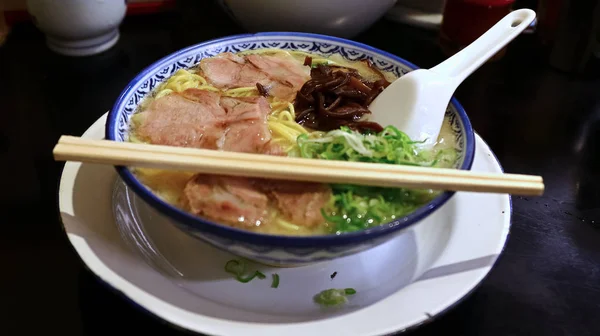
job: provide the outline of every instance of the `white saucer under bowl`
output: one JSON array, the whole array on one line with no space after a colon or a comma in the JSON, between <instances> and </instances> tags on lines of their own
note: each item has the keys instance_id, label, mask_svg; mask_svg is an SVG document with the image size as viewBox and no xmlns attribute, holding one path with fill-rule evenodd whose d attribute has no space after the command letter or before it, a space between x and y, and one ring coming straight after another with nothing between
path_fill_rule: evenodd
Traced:
<instances>
[{"instance_id":1,"label":"white saucer under bowl","mask_svg":"<svg viewBox=\"0 0 600 336\"><path fill-rule=\"evenodd\" d=\"M62 220L68 237L83 261L99 278L151 313L179 327L208 335L349 335L383 335L417 326L450 308L474 289L488 273L504 247L510 229L511 203L509 195L460 192L437 212L434 220L423 222L396 239L368 251L327 262L297 268L277 268L249 263L251 268L259 270L266 275L266 279L255 279L248 283L240 283L224 270L225 262L237 257L207 245L181 232L165 218L143 202L120 181L113 167L69 162L65 166L60 183L59 204ZM325 288L354 288L357 293L351 297L348 304L335 308L322 308L313 302L313 296ZM484 141L477 137L474 171L502 172L500 164ZM106 114L84 133L85 138L103 139ZM271 288L271 276L275 272L281 280L277 288Z\"/></svg>"}]
</instances>

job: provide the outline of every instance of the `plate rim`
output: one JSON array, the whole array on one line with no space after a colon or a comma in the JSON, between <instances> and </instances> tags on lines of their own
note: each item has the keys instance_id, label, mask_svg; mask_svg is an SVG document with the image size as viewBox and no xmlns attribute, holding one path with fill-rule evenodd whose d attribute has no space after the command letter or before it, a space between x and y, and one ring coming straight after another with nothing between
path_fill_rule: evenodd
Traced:
<instances>
[{"instance_id":1,"label":"plate rim","mask_svg":"<svg viewBox=\"0 0 600 336\"><path fill-rule=\"evenodd\" d=\"M212 331L200 330L189 323L184 318L177 321L177 313L168 312L165 308L178 309L190 314L197 315L213 321L219 320L226 323L242 325L255 324L267 329L271 326L280 326L292 327L299 324L316 323L317 326L320 321L299 323L295 322L277 324L240 322L200 315L186 310L161 299L141 288L107 266L94 252L84 238L68 231L64 223L62 213L62 197L65 178L68 173L67 165L76 166L82 164L75 162L66 162L62 169L58 185L57 196L57 211L61 227L67 237L72 248L86 270L90 271L102 284L125 299L139 309L162 322L167 324L175 329L196 333L211 335L222 335L229 334L225 329L223 334ZM513 214L513 204L511 195L505 195L508 199L508 216L503 220L505 227L500 242L501 246L493 261L483 275L453 302L419 322L404 328L390 331L380 331L368 335L383 335L398 334L413 330L430 323L436 320L450 311L469 297L472 293L476 291L487 278L504 253L511 234ZM496 155L482 137L475 133L475 139L487 148L492 159L499 169L504 173L504 169ZM84 137L97 128L102 128L108 114L107 112L95 121L84 133ZM158 309L156 305L139 302L142 300L159 301L162 306ZM123 284L115 283L122 280Z\"/></svg>"}]
</instances>

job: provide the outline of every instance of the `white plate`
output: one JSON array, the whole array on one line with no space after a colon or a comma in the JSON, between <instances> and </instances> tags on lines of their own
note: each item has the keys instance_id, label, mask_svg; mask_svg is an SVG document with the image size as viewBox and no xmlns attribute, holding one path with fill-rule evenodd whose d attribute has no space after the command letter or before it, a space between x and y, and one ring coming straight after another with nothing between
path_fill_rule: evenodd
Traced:
<instances>
[{"instance_id":1,"label":"white plate","mask_svg":"<svg viewBox=\"0 0 600 336\"><path fill-rule=\"evenodd\" d=\"M204 334L225 335L378 335L391 333L419 325L451 307L474 289L488 273L504 247L510 229L511 203L509 195L458 192L430 221L425 221L395 240L371 250L329 262L297 268L275 268L256 266L269 277L242 285L223 271L224 262L235 257L206 245L179 232L161 216L140 201L119 182L113 167L69 162L65 166L60 183L59 204L64 227L71 242L85 264L104 281L153 314L175 325ZM322 289L351 287L357 290L347 306L335 309L323 309L312 302L312 296ZM501 167L487 145L477 136L474 171L502 172ZM117 216L120 229L138 225L138 240L144 245L132 249L122 240L112 212L113 204L117 212L131 213L135 216ZM106 114L87 130L83 137L103 139ZM280 274L280 287L271 289L270 273ZM124 218L134 218L137 222L123 222ZM330 275L336 271L338 276L331 280ZM127 236L129 242L136 242Z\"/></svg>"}]
</instances>

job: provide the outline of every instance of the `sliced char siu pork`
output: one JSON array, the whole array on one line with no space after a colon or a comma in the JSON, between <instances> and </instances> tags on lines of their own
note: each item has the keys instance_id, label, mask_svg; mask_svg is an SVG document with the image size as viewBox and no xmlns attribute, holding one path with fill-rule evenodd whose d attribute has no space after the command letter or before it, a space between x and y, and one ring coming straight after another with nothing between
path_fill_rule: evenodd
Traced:
<instances>
[{"instance_id":1,"label":"sliced char siu pork","mask_svg":"<svg viewBox=\"0 0 600 336\"><path fill-rule=\"evenodd\" d=\"M297 92L310 78L310 67L302 64L291 56L284 54L275 56L251 54L244 56L240 56L230 53L223 53L217 56L200 60L201 75L214 86L223 89L228 89L244 87L255 87L257 83L261 85L269 95L284 100L293 101Z\"/></svg>"}]
</instances>

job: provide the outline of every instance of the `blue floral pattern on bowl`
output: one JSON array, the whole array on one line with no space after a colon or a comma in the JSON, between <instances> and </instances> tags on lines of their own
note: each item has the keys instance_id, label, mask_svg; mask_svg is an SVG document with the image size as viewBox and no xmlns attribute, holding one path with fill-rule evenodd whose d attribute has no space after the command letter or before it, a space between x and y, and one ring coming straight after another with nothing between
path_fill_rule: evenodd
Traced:
<instances>
[{"instance_id":1,"label":"blue floral pattern on bowl","mask_svg":"<svg viewBox=\"0 0 600 336\"><path fill-rule=\"evenodd\" d=\"M280 265L298 265L328 260L366 250L382 243L400 234L408 227L420 221L444 204L455 193L445 192L413 213L388 224L357 232L338 235L307 237L264 235L225 226L191 215L161 200L144 186L140 182L126 167L117 167L118 174L138 195L152 206L171 218L179 228L212 245L235 254L264 263ZM235 52L266 48L274 48L304 51L327 56L337 54L350 61L369 59L382 71L390 72L399 77L418 67L396 56L363 44L339 38L307 33L285 33L271 32L265 33L238 35L206 42L183 49L164 58L149 66L130 82L117 101L109 114L106 126L106 139L117 141L127 141L130 118L144 98L163 81L180 69L185 69L195 66L201 59L214 56L223 52ZM453 98L446 112L458 144L458 158L455 168L462 169L470 169L474 154L474 134L466 113L459 103Z\"/></svg>"}]
</instances>

